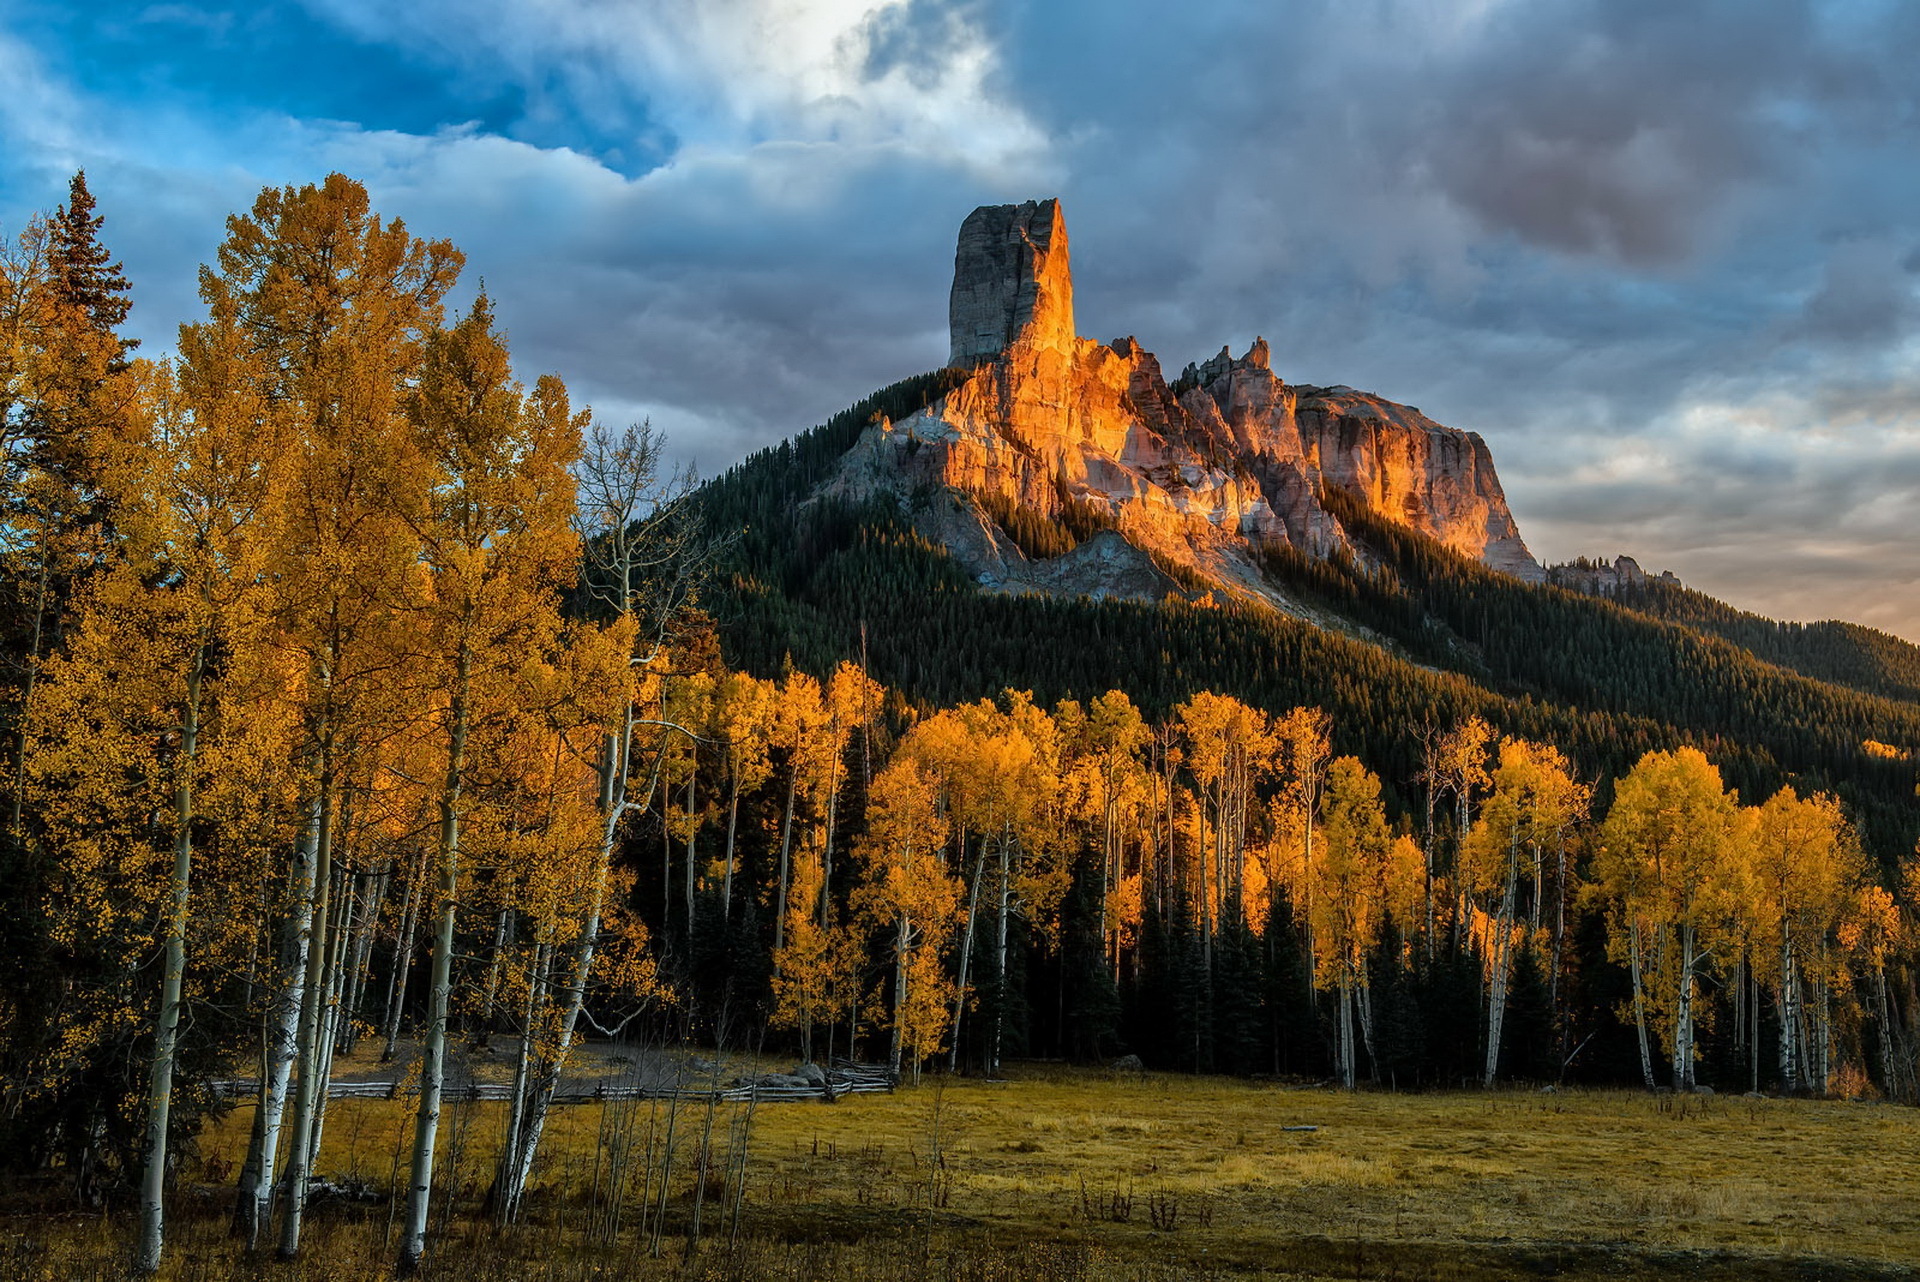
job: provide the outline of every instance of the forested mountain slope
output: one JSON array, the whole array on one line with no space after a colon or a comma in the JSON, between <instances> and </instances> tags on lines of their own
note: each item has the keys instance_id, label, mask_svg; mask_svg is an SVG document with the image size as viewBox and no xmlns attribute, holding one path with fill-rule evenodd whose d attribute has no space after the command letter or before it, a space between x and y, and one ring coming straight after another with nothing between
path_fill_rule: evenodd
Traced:
<instances>
[{"instance_id":1,"label":"forested mountain slope","mask_svg":"<svg viewBox=\"0 0 1920 1282\"><path fill-rule=\"evenodd\" d=\"M754 456L707 486L700 497L711 529L741 532L710 600L730 663L771 674L788 661L817 673L865 648L874 677L932 704L1030 688L1041 702L1122 688L1149 710L1162 710L1202 689L1230 691L1269 710L1316 703L1333 714L1338 745L1377 763L1389 787L1407 791L1418 769L1420 733L1477 713L1508 732L1560 743L1591 778L1617 775L1648 749L1690 743L1706 749L1745 798L1759 799L1786 781L1837 792L1856 813L1869 846L1887 862L1915 846L1914 766L1908 754L1920 743L1920 703L1907 695L1896 645L1881 666L1835 658L1793 637L1854 635L1843 630L1781 630L1692 592L1658 587L1674 600L1605 599L1521 580L1486 567L1374 511L1350 492L1329 486L1320 497L1352 542L1322 559L1282 544L1267 548L1263 567L1269 588L1301 606L1299 618L1254 599L1230 596L1174 565L1178 588L1159 601L1094 600L988 590L914 528L919 511L968 496L925 486L900 499L809 501L877 414L896 420L952 385L952 370L906 379L788 442ZM1030 510L1002 511L996 526L1010 540L1055 553L1119 535Z\"/></svg>"}]
</instances>

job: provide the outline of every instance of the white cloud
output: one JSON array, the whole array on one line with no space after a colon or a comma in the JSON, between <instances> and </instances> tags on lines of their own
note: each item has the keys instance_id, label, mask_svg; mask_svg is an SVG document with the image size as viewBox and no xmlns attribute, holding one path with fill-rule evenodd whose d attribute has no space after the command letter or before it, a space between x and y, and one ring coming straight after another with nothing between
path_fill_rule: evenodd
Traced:
<instances>
[{"instance_id":1,"label":"white cloud","mask_svg":"<svg viewBox=\"0 0 1920 1282\"><path fill-rule=\"evenodd\" d=\"M591 5L568 0L436 0L398 7L380 0L310 0L310 7L366 38L429 47L466 66L498 68L529 92L559 80L577 108L602 127L618 128L639 107L688 145L726 151L781 140L860 146L890 143L920 156L981 173L1028 166L1048 150L1045 136L995 89L998 53L983 28L955 9L938 12L939 41L928 58L875 64L876 41L914 16L910 0L623 0Z\"/></svg>"}]
</instances>

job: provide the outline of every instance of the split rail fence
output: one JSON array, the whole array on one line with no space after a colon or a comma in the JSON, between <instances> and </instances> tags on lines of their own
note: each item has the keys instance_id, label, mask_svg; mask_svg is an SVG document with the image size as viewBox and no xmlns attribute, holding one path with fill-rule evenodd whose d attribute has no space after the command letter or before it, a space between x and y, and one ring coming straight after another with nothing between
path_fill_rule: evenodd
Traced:
<instances>
[{"instance_id":1,"label":"split rail fence","mask_svg":"<svg viewBox=\"0 0 1920 1282\"><path fill-rule=\"evenodd\" d=\"M601 1080L590 1088L555 1091L553 1105L573 1105L655 1099L776 1102L781 1101L834 1101L844 1095L894 1092L898 1078L887 1066L836 1062L820 1084L751 1080L724 1087L687 1084L648 1085ZM389 1099L413 1097L418 1095L418 1084L396 1081L333 1081L328 1083L327 1099ZM470 1083L444 1085L441 1096L448 1102L508 1102L513 1087L504 1083ZM208 1084L216 1098L243 1099L259 1095L258 1079L222 1079Z\"/></svg>"}]
</instances>

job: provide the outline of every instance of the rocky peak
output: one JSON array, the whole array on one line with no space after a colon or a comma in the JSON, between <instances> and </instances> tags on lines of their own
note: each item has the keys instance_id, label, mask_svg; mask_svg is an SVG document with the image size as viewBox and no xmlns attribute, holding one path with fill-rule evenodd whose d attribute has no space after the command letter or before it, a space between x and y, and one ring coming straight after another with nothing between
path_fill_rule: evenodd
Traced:
<instances>
[{"instance_id":1,"label":"rocky peak","mask_svg":"<svg viewBox=\"0 0 1920 1282\"><path fill-rule=\"evenodd\" d=\"M965 381L927 408L897 423L876 424L844 460L834 486L841 493L891 492L915 511L922 535L945 546L984 583L1009 590L1089 592L1086 576L1114 575L1113 594L1132 595L1169 582L1153 565L1187 570L1226 594L1291 607L1264 571L1266 548L1285 543L1322 557L1350 542L1322 495L1335 488L1471 557L1531 581L1543 576L1514 525L1485 445L1477 436L1435 423L1415 409L1345 387L1290 387L1272 371L1269 345L1258 337L1240 358L1228 348L1167 384L1158 360L1131 337L1101 344L1075 336L1067 233L1057 200L977 208L960 226L950 301L951 365L970 372ZM988 512L1024 508L1034 520L1108 524L1115 533L1065 569L1025 558Z\"/></svg>"},{"instance_id":2,"label":"rocky peak","mask_svg":"<svg viewBox=\"0 0 1920 1282\"><path fill-rule=\"evenodd\" d=\"M971 366L1000 356L1016 344L1071 352L1075 337L1069 245L1059 202L1053 199L1016 205L982 206L963 222L957 242L954 277L950 297L950 366Z\"/></svg>"}]
</instances>

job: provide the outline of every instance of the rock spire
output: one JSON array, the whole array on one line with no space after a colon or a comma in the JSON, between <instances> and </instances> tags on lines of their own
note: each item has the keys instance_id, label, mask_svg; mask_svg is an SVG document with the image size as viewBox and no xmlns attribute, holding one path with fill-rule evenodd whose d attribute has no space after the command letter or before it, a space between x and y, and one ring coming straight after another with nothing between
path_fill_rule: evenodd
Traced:
<instances>
[{"instance_id":1,"label":"rock spire","mask_svg":"<svg viewBox=\"0 0 1920 1282\"><path fill-rule=\"evenodd\" d=\"M969 366L998 357L1016 344L1070 352L1075 338L1069 245L1059 200L979 207L963 222L958 238L950 303L950 366Z\"/></svg>"}]
</instances>

